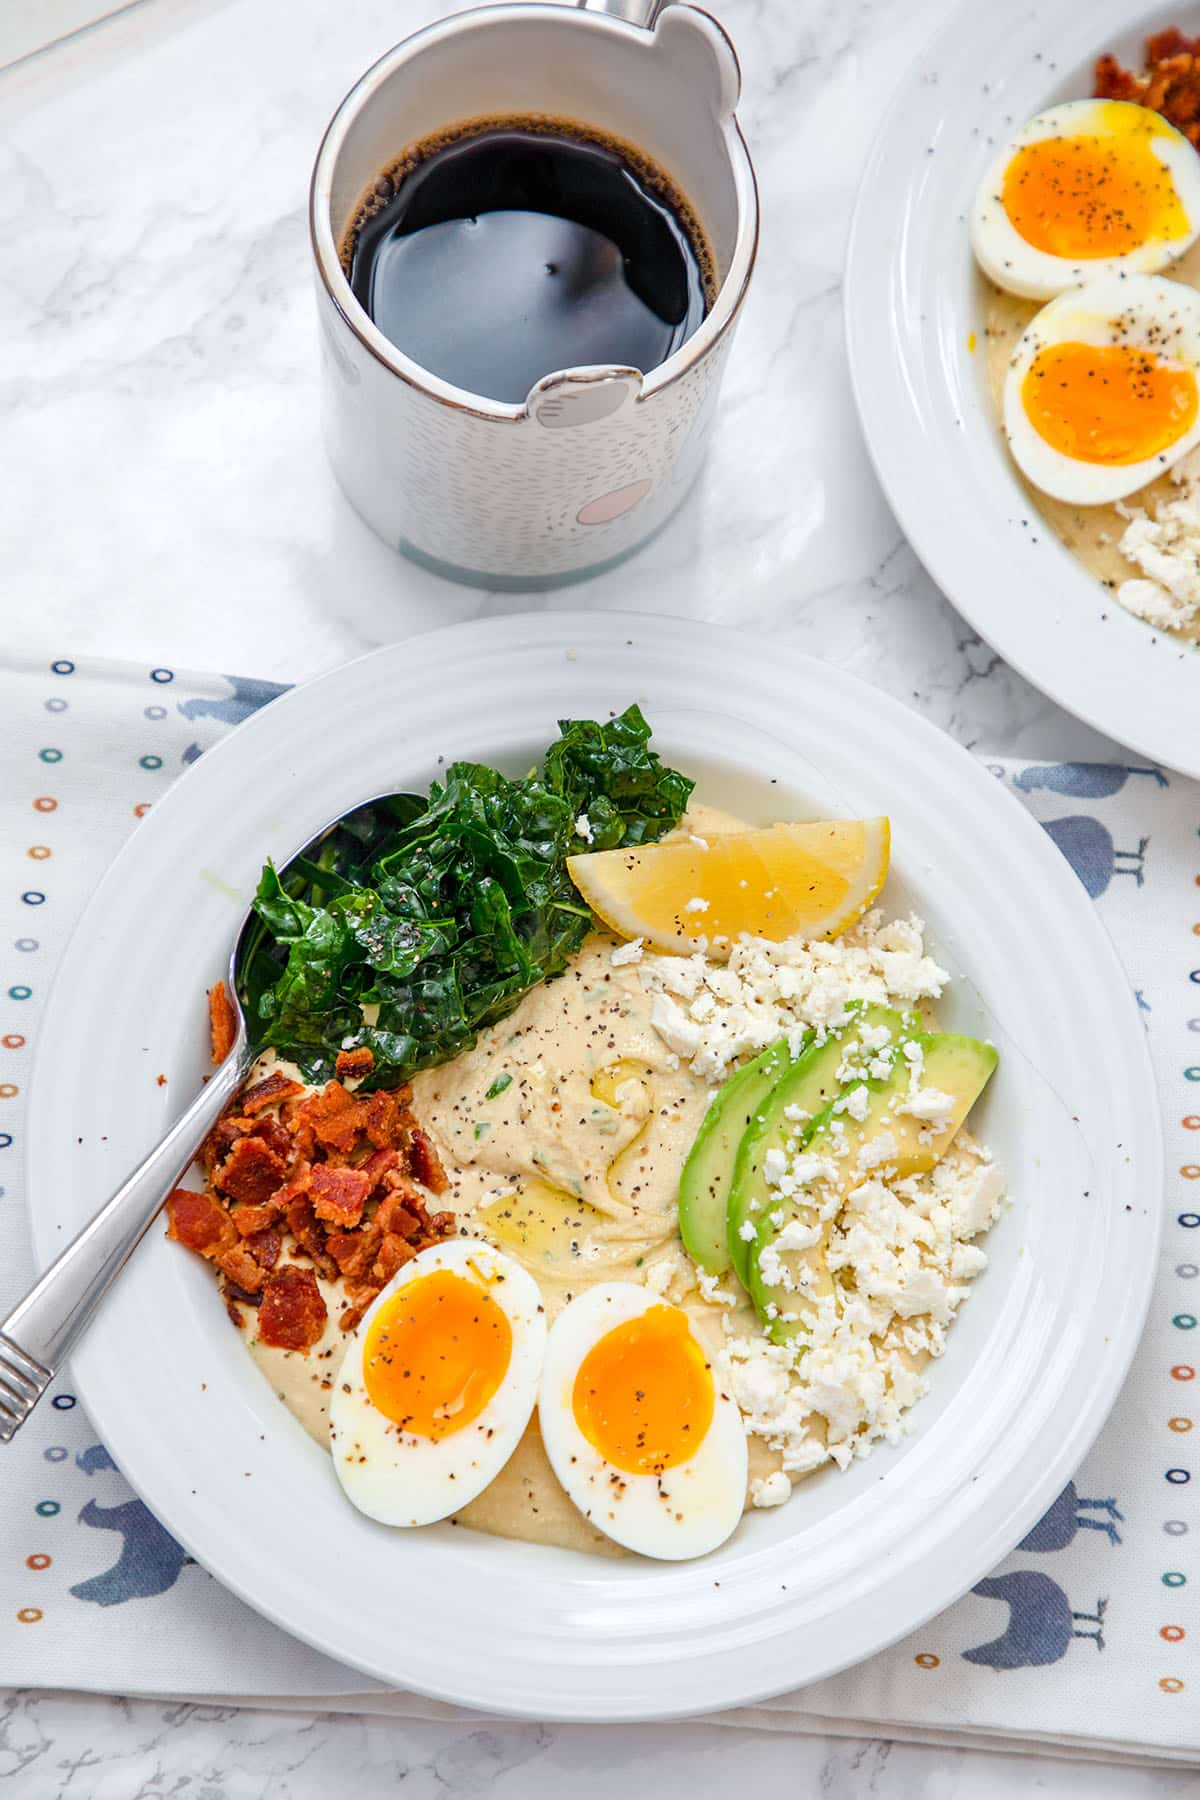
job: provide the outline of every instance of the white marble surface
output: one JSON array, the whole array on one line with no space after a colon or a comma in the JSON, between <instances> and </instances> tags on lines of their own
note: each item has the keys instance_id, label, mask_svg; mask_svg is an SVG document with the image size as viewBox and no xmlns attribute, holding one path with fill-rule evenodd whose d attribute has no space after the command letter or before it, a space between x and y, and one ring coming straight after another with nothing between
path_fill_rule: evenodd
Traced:
<instances>
[{"instance_id":1,"label":"white marble surface","mask_svg":"<svg viewBox=\"0 0 1200 1800\"><path fill-rule=\"evenodd\" d=\"M117 18L0 75L0 559L6 641L48 653L92 652L295 680L435 623L523 608L525 602L452 588L402 562L371 537L331 484L317 436L314 338L304 215L306 176L321 128L345 86L398 36L441 10L429 0L145 0ZM841 343L839 272L857 170L888 86L944 11L944 0L728 0L721 10L744 60L743 121L760 170L765 225L760 266L730 370L716 447L698 488L669 529L634 563L594 583L528 605L660 610L782 638L851 668L923 711L965 744L1042 755L1104 755L1110 746L1042 699L977 640L916 564L875 485L855 422ZM305 1800L319 1794L522 1797L757 1792L912 1800L988 1800L1026 1787L1044 1795L1133 1800L1200 1794L1200 1777L910 1747L673 1726L609 1732L582 1728L426 1726L57 1695L0 1695L0 1796Z\"/></svg>"}]
</instances>

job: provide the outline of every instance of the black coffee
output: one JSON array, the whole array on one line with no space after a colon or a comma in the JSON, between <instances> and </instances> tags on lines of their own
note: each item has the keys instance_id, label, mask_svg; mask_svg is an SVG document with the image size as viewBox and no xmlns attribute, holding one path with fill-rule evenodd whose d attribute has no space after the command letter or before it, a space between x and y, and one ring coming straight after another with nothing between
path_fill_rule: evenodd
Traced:
<instances>
[{"instance_id":1,"label":"black coffee","mask_svg":"<svg viewBox=\"0 0 1200 1800\"><path fill-rule=\"evenodd\" d=\"M714 296L712 260L700 222L667 176L631 147L589 135L565 120L473 121L416 146L382 174L360 204L341 248L343 267L359 300L382 333L424 368L464 389L503 402L521 402L539 379L553 371L589 364L620 364L650 372L694 334Z\"/></svg>"}]
</instances>

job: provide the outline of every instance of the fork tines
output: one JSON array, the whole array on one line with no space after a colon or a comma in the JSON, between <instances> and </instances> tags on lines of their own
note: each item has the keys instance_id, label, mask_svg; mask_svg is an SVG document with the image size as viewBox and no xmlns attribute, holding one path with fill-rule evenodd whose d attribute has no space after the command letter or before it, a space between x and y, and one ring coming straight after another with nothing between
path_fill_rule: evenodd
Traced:
<instances>
[{"instance_id":1,"label":"fork tines","mask_svg":"<svg viewBox=\"0 0 1200 1800\"><path fill-rule=\"evenodd\" d=\"M0 1333L0 1444L10 1441L44 1393L52 1378L52 1373Z\"/></svg>"}]
</instances>

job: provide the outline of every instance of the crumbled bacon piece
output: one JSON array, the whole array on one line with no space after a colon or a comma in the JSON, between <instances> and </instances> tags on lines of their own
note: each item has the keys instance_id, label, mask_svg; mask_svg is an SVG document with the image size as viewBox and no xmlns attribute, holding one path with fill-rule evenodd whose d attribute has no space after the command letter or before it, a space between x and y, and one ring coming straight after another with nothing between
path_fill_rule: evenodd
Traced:
<instances>
[{"instance_id":1,"label":"crumbled bacon piece","mask_svg":"<svg viewBox=\"0 0 1200 1800\"><path fill-rule=\"evenodd\" d=\"M214 1175L214 1183L223 1192L237 1201L250 1205L261 1205L274 1195L285 1179L286 1165L260 1137L247 1136L237 1140L229 1156Z\"/></svg>"},{"instance_id":2,"label":"crumbled bacon piece","mask_svg":"<svg viewBox=\"0 0 1200 1800\"><path fill-rule=\"evenodd\" d=\"M299 1103L299 1117L311 1126L317 1143L347 1153L353 1148L356 1136L366 1123L368 1102L356 1098L336 1081L330 1081L322 1092Z\"/></svg>"},{"instance_id":3,"label":"crumbled bacon piece","mask_svg":"<svg viewBox=\"0 0 1200 1800\"><path fill-rule=\"evenodd\" d=\"M435 1195L439 1195L447 1189L448 1181L437 1153L427 1134L417 1126L411 1132L410 1162L414 1178Z\"/></svg>"},{"instance_id":4,"label":"crumbled bacon piece","mask_svg":"<svg viewBox=\"0 0 1200 1800\"><path fill-rule=\"evenodd\" d=\"M373 1072L374 1056L372 1050L366 1045L338 1052L335 1063L335 1073L340 1080L362 1078Z\"/></svg>"},{"instance_id":5,"label":"crumbled bacon piece","mask_svg":"<svg viewBox=\"0 0 1200 1800\"><path fill-rule=\"evenodd\" d=\"M262 1289L266 1272L251 1252L246 1242L240 1238L234 1245L216 1254L213 1259L217 1267L228 1280L238 1287L252 1293Z\"/></svg>"},{"instance_id":6,"label":"crumbled bacon piece","mask_svg":"<svg viewBox=\"0 0 1200 1800\"><path fill-rule=\"evenodd\" d=\"M272 1226L283 1210L283 1203L276 1198L259 1205L237 1204L231 1209L230 1216L237 1231L245 1239L264 1231Z\"/></svg>"},{"instance_id":7,"label":"crumbled bacon piece","mask_svg":"<svg viewBox=\"0 0 1200 1800\"><path fill-rule=\"evenodd\" d=\"M304 1090L302 1084L276 1070L271 1074L243 1091L238 1102L240 1111L244 1116L255 1117L267 1107L283 1099L302 1094Z\"/></svg>"},{"instance_id":8,"label":"crumbled bacon piece","mask_svg":"<svg viewBox=\"0 0 1200 1800\"><path fill-rule=\"evenodd\" d=\"M347 1228L358 1225L372 1182L363 1169L337 1168L324 1163L312 1169L310 1189L316 1218Z\"/></svg>"},{"instance_id":9,"label":"crumbled bacon piece","mask_svg":"<svg viewBox=\"0 0 1200 1800\"><path fill-rule=\"evenodd\" d=\"M300 1247L311 1258L318 1273L325 1279L331 1280L336 1278L337 1266L327 1252L324 1232L316 1217L312 1201L306 1195L296 1199L288 1206L286 1214L289 1226Z\"/></svg>"},{"instance_id":10,"label":"crumbled bacon piece","mask_svg":"<svg viewBox=\"0 0 1200 1800\"><path fill-rule=\"evenodd\" d=\"M288 1277L273 1305L277 1312L297 1278L342 1284L347 1303L340 1316L343 1329L352 1330L379 1291L413 1255L456 1229L453 1213L428 1214L429 1195L448 1185L435 1148L409 1111L410 1086L357 1096L335 1079L314 1094L276 1071L243 1089L214 1127L200 1154L209 1184L203 1194L178 1189L168 1202L169 1234L216 1263L231 1316L242 1325L241 1307L265 1305L271 1282ZM342 1058L339 1074L367 1073L365 1057ZM285 1322L280 1328L298 1340L285 1346L304 1350L309 1323L293 1329ZM312 1269L280 1261L287 1247Z\"/></svg>"},{"instance_id":11,"label":"crumbled bacon piece","mask_svg":"<svg viewBox=\"0 0 1200 1800\"><path fill-rule=\"evenodd\" d=\"M274 1115L269 1114L257 1119L251 1127L247 1135L261 1139L286 1165L290 1163L293 1153L293 1140Z\"/></svg>"},{"instance_id":12,"label":"crumbled bacon piece","mask_svg":"<svg viewBox=\"0 0 1200 1800\"><path fill-rule=\"evenodd\" d=\"M282 1235L277 1229L265 1228L247 1237L244 1244L259 1267L268 1272L276 1266L282 1249Z\"/></svg>"},{"instance_id":13,"label":"crumbled bacon piece","mask_svg":"<svg viewBox=\"0 0 1200 1800\"><path fill-rule=\"evenodd\" d=\"M288 1264L268 1275L263 1286L258 1329L261 1340L270 1346L306 1352L322 1337L327 1319L327 1309L312 1271L303 1269L294 1264Z\"/></svg>"},{"instance_id":14,"label":"crumbled bacon piece","mask_svg":"<svg viewBox=\"0 0 1200 1800\"><path fill-rule=\"evenodd\" d=\"M400 1178L380 1202L374 1219L382 1231L398 1233L406 1239L412 1239L428 1229L428 1216L419 1189L408 1178Z\"/></svg>"},{"instance_id":15,"label":"crumbled bacon piece","mask_svg":"<svg viewBox=\"0 0 1200 1800\"><path fill-rule=\"evenodd\" d=\"M342 1276L349 1281L359 1281L364 1278L374 1262L379 1250L383 1235L378 1225L371 1224L352 1232L330 1233L326 1239L326 1249L337 1265Z\"/></svg>"},{"instance_id":16,"label":"crumbled bacon piece","mask_svg":"<svg viewBox=\"0 0 1200 1800\"><path fill-rule=\"evenodd\" d=\"M385 1175L397 1167L400 1159L398 1150L392 1149L382 1149L374 1151L361 1163L354 1165L368 1178L369 1191L373 1191Z\"/></svg>"},{"instance_id":17,"label":"crumbled bacon piece","mask_svg":"<svg viewBox=\"0 0 1200 1800\"><path fill-rule=\"evenodd\" d=\"M210 1258L238 1241L238 1235L226 1210L211 1193L178 1188L169 1195L166 1204L168 1219L168 1236L202 1255Z\"/></svg>"},{"instance_id":18,"label":"crumbled bacon piece","mask_svg":"<svg viewBox=\"0 0 1200 1800\"><path fill-rule=\"evenodd\" d=\"M398 1148L407 1141L407 1131L413 1120L405 1107L412 1091L407 1088L393 1091L381 1090L373 1093L366 1098L367 1114L365 1124L366 1134L372 1144L379 1149L393 1147Z\"/></svg>"},{"instance_id":19,"label":"crumbled bacon piece","mask_svg":"<svg viewBox=\"0 0 1200 1800\"><path fill-rule=\"evenodd\" d=\"M405 1263L415 1256L416 1252L402 1236L388 1232L382 1239L379 1252L372 1269L372 1276L384 1286Z\"/></svg>"},{"instance_id":20,"label":"crumbled bacon piece","mask_svg":"<svg viewBox=\"0 0 1200 1800\"><path fill-rule=\"evenodd\" d=\"M237 1016L223 980L218 980L208 994L212 1064L217 1065L223 1062L231 1050L237 1034Z\"/></svg>"}]
</instances>

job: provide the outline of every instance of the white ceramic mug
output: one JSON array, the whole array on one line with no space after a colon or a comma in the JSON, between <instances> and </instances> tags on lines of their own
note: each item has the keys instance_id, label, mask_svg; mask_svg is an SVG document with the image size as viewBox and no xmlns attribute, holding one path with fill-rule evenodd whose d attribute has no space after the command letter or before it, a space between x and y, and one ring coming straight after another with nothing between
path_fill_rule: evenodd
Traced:
<instances>
[{"instance_id":1,"label":"white ceramic mug","mask_svg":"<svg viewBox=\"0 0 1200 1800\"><path fill-rule=\"evenodd\" d=\"M741 77L731 42L708 15L688 5L668 5L654 17L652 0L612 0L618 11L550 2L491 5L456 14L406 39L378 62L347 95L329 125L316 160L310 196L310 222L320 308L326 436L334 471L352 504L383 539L445 576L497 588L543 587L591 575L631 554L667 520L699 471L723 367L753 267L759 226L752 165L734 114ZM340 242L366 189L403 149L460 120L531 114L565 117L631 143L650 155L686 195L708 234L720 289L698 331L653 371L594 366L547 374L520 405L500 403L462 390L423 369L381 333L354 295L339 261Z\"/></svg>"}]
</instances>

